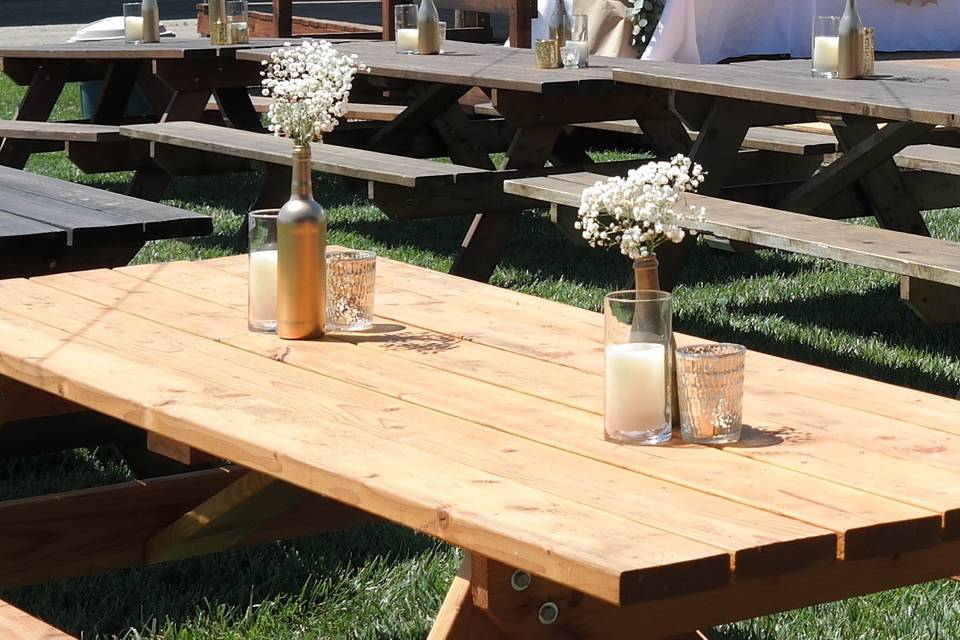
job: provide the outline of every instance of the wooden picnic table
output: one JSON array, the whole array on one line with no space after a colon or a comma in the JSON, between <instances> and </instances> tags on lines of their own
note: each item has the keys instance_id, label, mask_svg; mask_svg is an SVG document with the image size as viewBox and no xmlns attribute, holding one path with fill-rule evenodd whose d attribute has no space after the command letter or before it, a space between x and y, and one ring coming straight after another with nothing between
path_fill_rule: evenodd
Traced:
<instances>
[{"instance_id":1,"label":"wooden picnic table","mask_svg":"<svg viewBox=\"0 0 960 640\"><path fill-rule=\"evenodd\" d=\"M0 504L0 588L209 552L231 546L385 519L437 537L468 552L430 638L662 638L731 621L950 576L960 571L960 402L752 352L747 355L744 441L721 449L672 442L656 448L619 446L602 439L602 317L595 313L384 259L377 264L377 323L372 331L296 343L246 330L247 262L242 256L200 262L145 265L0 282L0 373L11 398L17 385L34 390L33 410L51 406L50 394L146 430L154 448L182 458L196 449L250 469L215 470Z\"/></svg>"},{"instance_id":2,"label":"wooden picnic table","mask_svg":"<svg viewBox=\"0 0 960 640\"><path fill-rule=\"evenodd\" d=\"M15 117L19 121L47 121L67 82L103 80L102 90L89 122L98 125L115 125L124 123L127 104L138 87L154 111L149 118L157 121L202 119L211 94L215 95L222 114L233 127L262 131L260 117L252 105L247 88L260 84L260 66L252 62L237 60L236 53L241 49L279 46L283 40L259 38L245 45L212 45L207 38L170 38L159 43L133 44L122 41L103 41L0 48L0 67L16 84L28 87ZM122 149L113 144L108 151L91 144L85 155L94 157L91 163L110 162L102 170L140 169L143 163L142 145L128 142ZM22 168L38 145L11 137L0 142L0 165ZM159 172L145 172L135 182L163 180ZM155 186L133 187L134 194L147 195L158 190Z\"/></svg>"},{"instance_id":3,"label":"wooden picnic table","mask_svg":"<svg viewBox=\"0 0 960 640\"><path fill-rule=\"evenodd\" d=\"M459 164L493 169L481 128L470 126L456 101L474 86L488 93L495 109L515 130L503 168L522 169L541 168L549 158L554 165L589 162L581 146L573 145L563 129L572 124L630 119L637 121L653 151L662 157L685 152L707 169L708 177L700 192L716 196L734 176L751 187L750 196L765 206L838 218L848 217L844 203L854 201L874 214L885 228L929 235L917 205L903 185L893 157L909 145L925 143L954 146L960 143L960 105L956 98L960 75L946 73L942 59L933 61L941 69L913 61L880 63L879 70L897 64L890 77L844 82L811 78L807 61L768 62L745 65L693 65L592 56L589 69L542 70L534 68L532 51L452 42L449 54L437 56L396 55L391 42L355 42L338 45L338 49L357 55L370 70L356 81L384 88L409 87L417 97L404 113L367 142L371 149L404 155L417 135L428 133L442 140L450 157ZM749 128L820 121L830 121L845 153L823 171L807 158L769 152L739 153ZM482 280L487 279L503 253L520 212L516 210L476 216L453 272ZM935 189L942 200L960 205L960 181L954 176L939 177ZM661 260L667 277L690 251L690 241ZM240 59L261 60L269 55L268 49L239 52ZM686 129L699 132L694 141Z\"/></svg>"}]
</instances>

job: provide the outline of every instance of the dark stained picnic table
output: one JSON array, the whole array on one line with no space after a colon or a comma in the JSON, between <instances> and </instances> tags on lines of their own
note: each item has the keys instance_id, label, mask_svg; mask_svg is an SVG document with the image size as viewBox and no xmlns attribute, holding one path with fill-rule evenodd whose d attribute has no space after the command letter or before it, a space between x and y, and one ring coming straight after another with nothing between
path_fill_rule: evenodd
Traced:
<instances>
[{"instance_id":1,"label":"dark stained picnic table","mask_svg":"<svg viewBox=\"0 0 960 640\"><path fill-rule=\"evenodd\" d=\"M249 44L216 46L202 38L174 38L151 44L132 44L121 41L106 41L44 45L28 47L0 48L0 67L14 82L28 88L16 115L16 120L47 121L66 84L72 82L103 80L102 92L88 123L102 125L124 124L127 105L137 86L153 109L155 120L201 120L210 97L214 93L224 118L234 127L252 130L261 129L260 118L251 102L246 88L260 83L260 65L236 59L237 51L247 48L277 46L284 41L275 39L256 39ZM0 149L0 165L22 168L35 147L12 139L4 140ZM130 151L136 144L128 143L128 157L124 157L122 149L110 148L110 170L138 167L142 154Z\"/></svg>"},{"instance_id":2,"label":"dark stained picnic table","mask_svg":"<svg viewBox=\"0 0 960 640\"><path fill-rule=\"evenodd\" d=\"M542 169L548 159L555 165L590 161L564 134L564 128L573 124L627 119L636 120L657 156L686 153L710 172L700 192L717 196L735 173L744 174L740 149L749 128L823 121L831 123L845 153L824 170L805 159L765 153L756 181L765 187L750 192L766 206L836 218L849 217L844 206L856 198L861 210L872 211L884 228L929 234L915 202L903 185L893 157L906 146L923 143L955 145L960 121L959 76L922 66L926 61L880 62L880 71L893 64L891 77L857 81L822 80L810 77L808 61L767 62L751 65L694 65L592 56L589 69L536 70L531 50L451 42L447 54L436 56L396 55L393 42L357 42L338 44L340 51L356 54L369 70L356 84L384 88L410 87L417 97L401 115L366 143L370 149L399 154L409 153L415 135L427 132L440 137L454 163L493 169L485 145L456 102L474 86L488 93L496 110L515 129L503 169ZM478 279L488 278L502 255L520 210L477 216L464 243L454 271ZM937 176L938 201L960 204L960 184L955 176ZM682 263L690 247L689 243L661 261L669 273L674 262ZM269 56L269 48L238 52L239 59L258 61ZM694 142L686 129L700 132Z\"/></svg>"}]
</instances>

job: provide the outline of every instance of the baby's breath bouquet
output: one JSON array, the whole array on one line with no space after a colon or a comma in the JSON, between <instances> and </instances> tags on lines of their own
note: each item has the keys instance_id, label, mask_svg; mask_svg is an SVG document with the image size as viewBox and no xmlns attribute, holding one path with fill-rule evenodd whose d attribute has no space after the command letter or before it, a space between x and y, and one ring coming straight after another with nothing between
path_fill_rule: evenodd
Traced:
<instances>
[{"instance_id":1,"label":"baby's breath bouquet","mask_svg":"<svg viewBox=\"0 0 960 640\"><path fill-rule=\"evenodd\" d=\"M271 54L271 58L263 62L263 95L273 97L268 112L269 128L274 134L287 136L298 146L305 146L314 141L321 140L324 133L332 131L346 110L346 105L355 72L366 68L357 61L357 56L339 53L328 41L306 40L296 47L288 43L280 50Z\"/></svg>"},{"instance_id":2,"label":"baby's breath bouquet","mask_svg":"<svg viewBox=\"0 0 960 640\"><path fill-rule=\"evenodd\" d=\"M677 155L669 161L651 162L637 169L630 170L626 178L614 177L583 190L576 226L592 247L609 247L618 246L623 254L635 260L652 256L658 246L669 241L680 243L685 236L684 226L689 227L691 222L702 221L706 210L685 204L683 194L695 191L703 182L705 174L701 166L682 155Z\"/></svg>"}]
</instances>

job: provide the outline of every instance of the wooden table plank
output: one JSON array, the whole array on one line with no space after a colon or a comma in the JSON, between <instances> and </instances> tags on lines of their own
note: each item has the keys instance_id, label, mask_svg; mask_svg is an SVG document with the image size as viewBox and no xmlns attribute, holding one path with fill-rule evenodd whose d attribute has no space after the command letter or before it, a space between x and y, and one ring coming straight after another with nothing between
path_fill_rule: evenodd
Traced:
<instances>
[{"instance_id":1,"label":"wooden table plank","mask_svg":"<svg viewBox=\"0 0 960 640\"><path fill-rule=\"evenodd\" d=\"M224 345L171 331L116 312L65 332L27 317L22 306L9 304L0 295L3 354L2 373L59 392L85 406L94 405L111 414L330 497L562 582L573 582L590 594L616 604L725 585L731 559L716 548L651 528L424 451L403 433L416 425L431 425L441 433L453 423L453 419ZM287 380L265 389L265 379ZM36 291L56 291L35 283Z\"/></svg>"},{"instance_id":2,"label":"wooden table plank","mask_svg":"<svg viewBox=\"0 0 960 640\"><path fill-rule=\"evenodd\" d=\"M0 251L17 252L27 251L40 246L67 246L67 232L63 229L6 212L0 210Z\"/></svg>"},{"instance_id":3,"label":"wooden table plank","mask_svg":"<svg viewBox=\"0 0 960 640\"><path fill-rule=\"evenodd\" d=\"M119 240L122 233L129 233L137 239L150 239L209 234L212 227L209 217L173 207L79 184L51 179L44 176L0 166L0 188L6 196L0 200L0 207L25 218L34 217L51 224L57 221L60 228L73 231L71 242L98 242L108 233L110 240ZM105 230L97 231L98 226L102 226Z\"/></svg>"},{"instance_id":4,"label":"wooden table plank","mask_svg":"<svg viewBox=\"0 0 960 640\"><path fill-rule=\"evenodd\" d=\"M565 456L552 449L530 448L530 442L473 429L459 430L456 422L443 431L409 429L411 436L415 433L421 448L527 484L544 491L623 514L628 518L720 546L729 545L740 578L784 571L824 560L826 541L823 530L805 527L779 517L705 496L699 493L611 468L598 467L578 456ZM296 358L297 366L347 382L384 391L367 379L371 368L385 372L377 378L414 378L425 384L422 374L429 376L437 372L402 370L410 365L396 359L362 354L350 343L316 344L306 359ZM191 325L207 320L203 337L217 337L220 342L233 344L268 358L276 358L279 345L275 338L259 335L248 340L218 337L216 331L226 325L215 306L211 319L189 297L155 287L133 289L136 300L167 300L168 306L180 309L180 316L192 318ZM462 386L455 403L424 405L485 425L496 425L509 418L500 411L485 413L476 399L499 395L498 388L473 382L449 381L447 385L449 393ZM570 418L545 402L515 396L508 401L523 419L556 425ZM93 299L97 287L78 279L68 279L73 294ZM918 527L928 529L917 537L932 544L937 528L930 519ZM185 329L181 321L161 312L163 318L150 318L179 329ZM409 386L402 392L388 395L404 401L417 394L416 387ZM549 470L567 467L576 481L557 477ZM610 487L632 485L630 497L608 491ZM324 361L342 362L342 366L326 370L319 364ZM148 319L156 309L143 310L137 316ZM114 296L109 293L104 303L113 306ZM234 324L244 318L238 313L233 313ZM589 431L592 440L600 430L595 428ZM285 353L284 362L291 362L292 353ZM457 412L454 404L462 404L464 408ZM62 280L43 280L51 285ZM21 300L14 290L12 299ZM140 284L130 277L129 284Z\"/></svg>"},{"instance_id":5,"label":"wooden table plank","mask_svg":"<svg viewBox=\"0 0 960 640\"><path fill-rule=\"evenodd\" d=\"M545 70L536 68L532 50L503 47L492 45L449 41L446 47L447 53L436 56L411 56L396 54L394 42L357 41L336 45L336 50L357 55L373 76L426 82L542 93L581 91L602 92L613 88L610 63L621 59L592 56L590 68L571 70L567 69ZM238 59L261 61L270 57L271 49L256 49L237 53Z\"/></svg>"},{"instance_id":6,"label":"wooden table plank","mask_svg":"<svg viewBox=\"0 0 960 640\"><path fill-rule=\"evenodd\" d=\"M847 114L954 127L960 126L960 109L950 102L957 88L948 82L923 82L921 78L902 77L839 82L816 78L796 72L787 73L767 65L692 65L664 62L634 61L613 70L613 77L616 82L747 101L788 106L840 114Z\"/></svg>"},{"instance_id":7,"label":"wooden table plank","mask_svg":"<svg viewBox=\"0 0 960 640\"><path fill-rule=\"evenodd\" d=\"M344 335L337 338L376 351L351 362L350 352L331 345L281 343L247 332L243 320L246 274L198 275L197 264L174 265L151 266L42 278L43 283L212 339L379 390L390 395L617 466L772 511L834 530L845 538L845 557L853 558L890 553L903 546L935 544L939 536L939 520L919 510L764 465L758 465L711 450L659 449L620 447L599 439L602 421L598 413L586 413L503 387L504 379L479 387L466 366L458 371L432 367L436 355L475 346L465 342L443 344L442 336L422 337L419 328L401 335L390 331L372 340ZM534 381L550 378L563 368L508 356L513 368ZM479 355L476 348L466 356L474 368L505 357L501 350ZM192 279L164 279L169 267L192 267ZM600 385L596 377L581 374L574 384L578 387ZM233 259L216 263L244 271L243 261ZM174 291L158 288L162 283L182 290L189 295L170 298ZM189 282L207 282L215 285L202 290ZM123 274L140 275L144 281ZM814 501L802 496L818 496Z\"/></svg>"},{"instance_id":8,"label":"wooden table plank","mask_svg":"<svg viewBox=\"0 0 960 640\"><path fill-rule=\"evenodd\" d=\"M0 48L0 58L18 59L22 58L27 59L101 60L128 59L177 59L207 57L235 57L236 52L246 49L261 47L275 47L283 45L284 39L258 38L252 39L249 44L226 45L211 45L209 38L198 38L179 37L164 39L157 43L128 43L123 40L110 40L91 42L64 43Z\"/></svg>"}]
</instances>

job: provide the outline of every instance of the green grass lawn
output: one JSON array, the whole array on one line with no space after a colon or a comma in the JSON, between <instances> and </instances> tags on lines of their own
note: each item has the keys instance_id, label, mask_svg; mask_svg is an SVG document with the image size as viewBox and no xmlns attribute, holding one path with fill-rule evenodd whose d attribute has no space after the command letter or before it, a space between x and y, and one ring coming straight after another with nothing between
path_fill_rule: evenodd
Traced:
<instances>
[{"instance_id":1,"label":"green grass lawn","mask_svg":"<svg viewBox=\"0 0 960 640\"><path fill-rule=\"evenodd\" d=\"M0 593L2 597L85 638L158 638L183 640L348 638L409 640L424 638L458 562L456 550L396 527L380 526L289 543L278 543L147 568L137 568ZM747 254L722 254L700 247L675 294L677 330L705 337L742 342L753 349L950 396L960 390L960 329L927 329L897 299L897 278L882 273L770 251ZM739 623L716 630L712 637L730 640L960 638L960 583L943 581ZM493 284L590 309L598 309L604 292L624 286L630 266L620 255L572 246L540 211L525 216ZM377 250L381 254L433 269L448 270L469 221L460 219L394 223L330 178L318 178L314 193L330 214L330 242ZM137 262L201 258L239 253L236 231L259 186L255 175L175 179L167 203L213 215L216 230L211 237L152 243L138 255ZM7 461L0 468L0 500L124 480L130 474L111 447ZM33 157L31 171L120 191L129 179L129 174L82 175L59 153ZM960 210L928 213L927 220L936 236L960 241ZM3 78L0 82L0 118L12 117L21 92ZM58 117L78 117L78 94L74 86L58 105Z\"/></svg>"}]
</instances>

